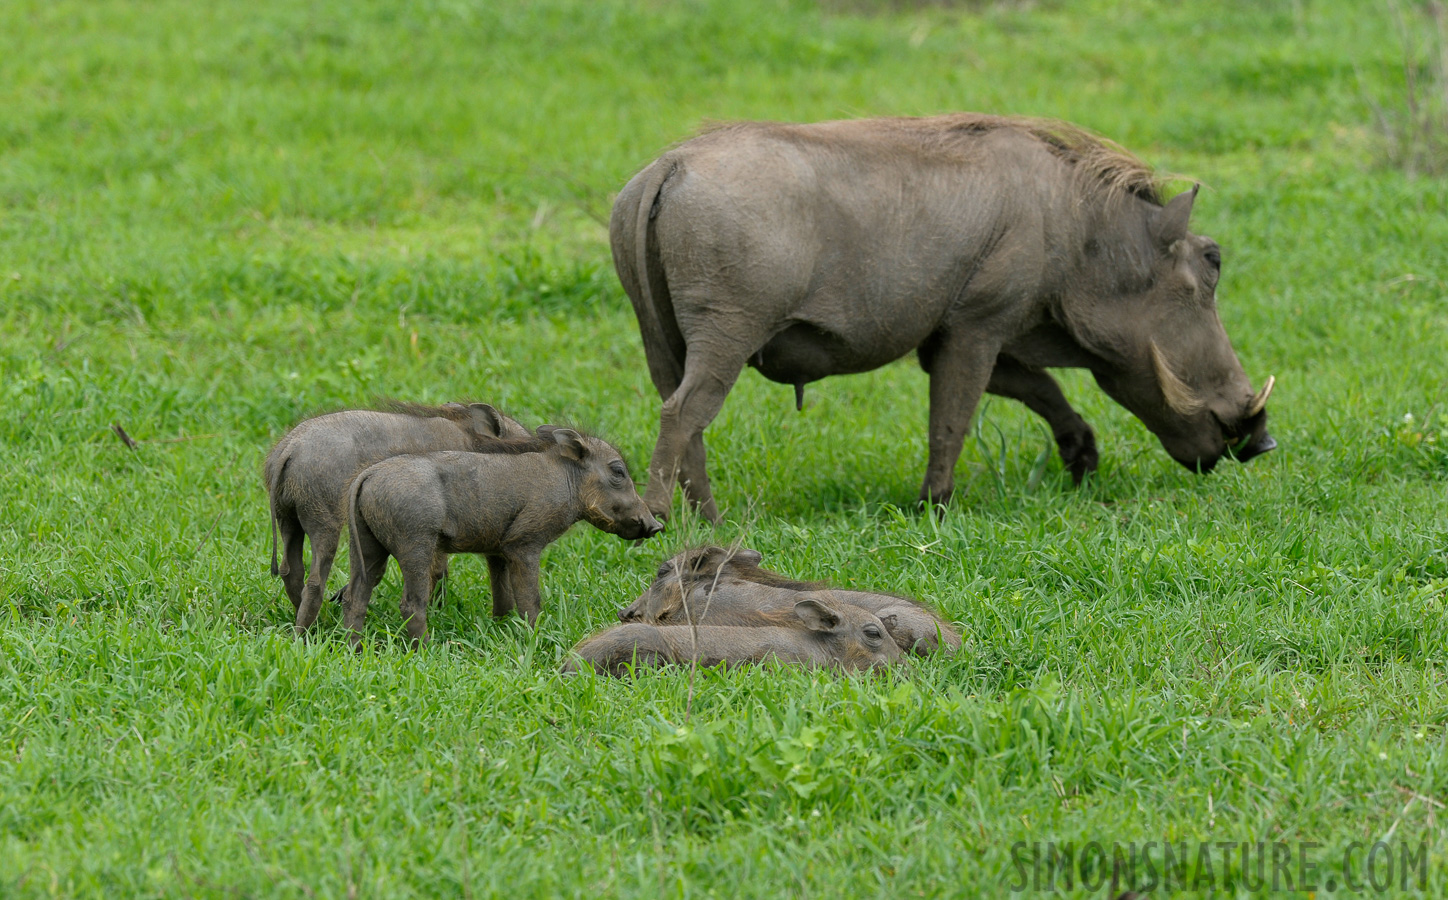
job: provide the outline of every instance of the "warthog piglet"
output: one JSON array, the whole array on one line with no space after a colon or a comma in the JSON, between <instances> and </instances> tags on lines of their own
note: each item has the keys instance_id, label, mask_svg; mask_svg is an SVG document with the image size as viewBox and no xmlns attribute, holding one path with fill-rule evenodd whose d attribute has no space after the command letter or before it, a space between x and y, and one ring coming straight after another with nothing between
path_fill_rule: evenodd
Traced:
<instances>
[{"instance_id":1,"label":"warthog piglet","mask_svg":"<svg viewBox=\"0 0 1448 900\"><path fill-rule=\"evenodd\" d=\"M853 671L890 665L901 657L901 651L888 632L889 623L860 608L807 597L770 617L772 623L749 627L717 625L690 626L686 625L662 626L633 623L615 626L580 643L573 652L585 663L606 674L621 675L630 664L644 665L681 664L695 661L704 666L758 662L773 659L783 663L823 666ZM577 672L579 663L573 658L564 663L564 673Z\"/></svg>"},{"instance_id":2,"label":"warthog piglet","mask_svg":"<svg viewBox=\"0 0 1448 900\"><path fill-rule=\"evenodd\" d=\"M621 621L665 625L697 624L746 626L764 624L767 618L809 596L859 607L891 622L890 633L902 650L925 656L943 647L952 652L962 643L954 627L916 600L895 595L833 588L824 583L795 581L759 566L762 556L752 549L710 546L686 550L661 564L653 582L641 596L618 614Z\"/></svg>"},{"instance_id":3,"label":"warthog piglet","mask_svg":"<svg viewBox=\"0 0 1448 900\"><path fill-rule=\"evenodd\" d=\"M346 518L347 490L357 472L383 459L400 454L448 450L486 451L506 440L531 438L530 432L518 422L484 403L450 403L437 407L397 404L390 410L344 410L308 419L294 427L277 444L266 459L264 473L273 524L272 575L281 577L294 608L297 628L306 628L316 618ZM303 539L311 540L311 570L303 568ZM278 562L278 532L282 551Z\"/></svg>"},{"instance_id":4,"label":"warthog piglet","mask_svg":"<svg viewBox=\"0 0 1448 900\"><path fill-rule=\"evenodd\" d=\"M427 602L431 593L434 559L449 553L475 553L487 556L495 616L518 609L532 625L540 614L540 560L543 549L580 520L625 539L643 539L658 533L664 527L648 512L618 451L605 441L564 428L541 426L537 431L547 450L516 454L484 454L453 451L393 457L364 470L353 483L349 504L351 576L344 595L345 619L354 646L359 640L368 602L390 556L397 559L404 579L402 611L415 647L426 638Z\"/></svg>"}]
</instances>

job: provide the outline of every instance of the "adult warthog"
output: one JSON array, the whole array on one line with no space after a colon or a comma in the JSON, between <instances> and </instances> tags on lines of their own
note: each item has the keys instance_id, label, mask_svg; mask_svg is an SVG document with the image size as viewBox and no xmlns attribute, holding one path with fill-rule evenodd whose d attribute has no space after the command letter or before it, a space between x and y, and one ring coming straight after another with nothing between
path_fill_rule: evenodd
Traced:
<instances>
[{"instance_id":1,"label":"adult warthog","mask_svg":"<svg viewBox=\"0 0 1448 900\"><path fill-rule=\"evenodd\" d=\"M1098 465L1094 436L1044 367L1087 367L1103 390L1145 422L1179 463L1205 473L1225 454L1243 461L1276 446L1266 429L1265 405L1273 380L1254 393L1219 319L1213 299L1222 261L1217 243L1187 230L1196 187L1163 205L1155 173L1116 145L1066 123L959 113L938 117L842 121L813 124L741 123L715 128L668 151L627 183L613 207L610 231L615 265L638 319L652 380L664 400L659 437L650 464L646 501L656 517L667 513L676 479L706 518L719 519L706 474L703 435L745 364L796 389L828 375L868 371L914 351L930 379L929 458L920 499L943 503L953 491L953 470L979 397L985 391L1022 401L1049 423L1066 467L1078 481Z\"/></svg>"}]
</instances>

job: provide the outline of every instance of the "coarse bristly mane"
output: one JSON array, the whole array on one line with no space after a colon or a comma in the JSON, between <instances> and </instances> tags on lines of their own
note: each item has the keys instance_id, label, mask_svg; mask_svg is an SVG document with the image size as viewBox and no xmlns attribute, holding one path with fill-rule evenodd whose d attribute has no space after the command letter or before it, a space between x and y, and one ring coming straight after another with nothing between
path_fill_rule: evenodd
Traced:
<instances>
[{"instance_id":1,"label":"coarse bristly mane","mask_svg":"<svg viewBox=\"0 0 1448 900\"><path fill-rule=\"evenodd\" d=\"M419 418L443 418L455 421L465 420L469 414L465 403L460 407L435 406L385 398L380 398L374 404L379 411L411 416Z\"/></svg>"},{"instance_id":2,"label":"coarse bristly mane","mask_svg":"<svg viewBox=\"0 0 1448 900\"><path fill-rule=\"evenodd\" d=\"M1104 189L1111 194L1134 196L1157 206L1163 205L1163 187L1182 176L1157 172L1119 144L1089 130L1065 121L1046 118L994 115L969 112L920 117L891 117L879 120L903 132L913 132L923 145L948 146L958 138L1008 129L1023 133L1040 142L1082 177L1084 182ZM746 129L753 125L778 125L789 127L788 123L705 121L697 133L701 136Z\"/></svg>"},{"instance_id":3,"label":"coarse bristly mane","mask_svg":"<svg viewBox=\"0 0 1448 900\"><path fill-rule=\"evenodd\" d=\"M473 452L496 454L521 454L545 451L555 443L551 437L535 434L524 437L498 437L474 432L471 436ZM450 405L434 406L390 399L382 399L377 402L380 411L422 418L440 418L459 423L467 422L472 414L466 403Z\"/></svg>"},{"instance_id":4,"label":"coarse bristly mane","mask_svg":"<svg viewBox=\"0 0 1448 900\"><path fill-rule=\"evenodd\" d=\"M1043 144L1082 175L1090 178L1110 190L1128 194L1159 206L1163 204L1162 188L1176 176L1156 172L1132 153L1113 141L1079 126L1056 119L960 113L934 118L950 132L960 134L975 134L1000 129L1012 129L1026 133Z\"/></svg>"}]
</instances>

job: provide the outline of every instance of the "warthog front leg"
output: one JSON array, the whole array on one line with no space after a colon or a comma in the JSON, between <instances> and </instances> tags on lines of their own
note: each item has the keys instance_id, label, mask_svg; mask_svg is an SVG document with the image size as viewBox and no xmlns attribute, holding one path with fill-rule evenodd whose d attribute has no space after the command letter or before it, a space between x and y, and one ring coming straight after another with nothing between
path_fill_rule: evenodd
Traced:
<instances>
[{"instance_id":1,"label":"warthog front leg","mask_svg":"<svg viewBox=\"0 0 1448 900\"><path fill-rule=\"evenodd\" d=\"M1020 401L1046 421L1051 430L1063 462L1078 485L1087 473L1095 471L1099 463L1093 430L1067 401L1054 378L1045 371L1027 366L1008 356L1003 355L998 358L987 388L990 393Z\"/></svg>"},{"instance_id":2,"label":"warthog front leg","mask_svg":"<svg viewBox=\"0 0 1448 900\"><path fill-rule=\"evenodd\" d=\"M540 567L541 550L528 550L506 554L505 560L505 575L512 599L519 613L524 616L530 625L535 625L541 610Z\"/></svg>"},{"instance_id":3,"label":"warthog front leg","mask_svg":"<svg viewBox=\"0 0 1448 900\"><path fill-rule=\"evenodd\" d=\"M967 326L956 331L932 336L929 348L922 348L921 359L930 375L929 398L929 455L926 473L920 492L920 503L927 505L944 504L953 493L953 472L975 409L990 380L999 347L982 342Z\"/></svg>"}]
</instances>

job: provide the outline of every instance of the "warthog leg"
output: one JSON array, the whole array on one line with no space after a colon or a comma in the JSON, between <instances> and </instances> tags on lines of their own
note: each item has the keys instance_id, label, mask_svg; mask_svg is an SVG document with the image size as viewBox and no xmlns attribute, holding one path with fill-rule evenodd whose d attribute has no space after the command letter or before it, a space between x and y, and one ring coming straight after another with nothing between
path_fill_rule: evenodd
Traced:
<instances>
[{"instance_id":1,"label":"warthog leg","mask_svg":"<svg viewBox=\"0 0 1448 900\"><path fill-rule=\"evenodd\" d=\"M427 642L427 608L433 585L432 575L436 556L432 547L417 547L398 556L398 563L404 580L403 593L399 606L414 650L418 649Z\"/></svg>"},{"instance_id":2,"label":"warthog leg","mask_svg":"<svg viewBox=\"0 0 1448 900\"><path fill-rule=\"evenodd\" d=\"M1099 463L1093 430L1069 404L1055 379L1045 371L1027 366L1008 356L1002 355L997 360L987 388L990 393L1019 401L1045 420L1050 427L1062 460L1076 483L1080 483L1087 473L1095 471Z\"/></svg>"},{"instance_id":3,"label":"warthog leg","mask_svg":"<svg viewBox=\"0 0 1448 900\"><path fill-rule=\"evenodd\" d=\"M309 627L317 618L323 598L323 593L338 547L340 536L338 528L320 527L310 531L312 557L310 571L302 591L300 604L297 610L295 625L299 632Z\"/></svg>"},{"instance_id":4,"label":"warthog leg","mask_svg":"<svg viewBox=\"0 0 1448 900\"><path fill-rule=\"evenodd\" d=\"M691 346L686 358L684 375L679 386L664 402L659 437L649 465L649 480L644 500L654 517L667 518L677 476L686 479L686 492L706 519L716 523L720 517L713 500L704 466L703 431L717 415L750 354L748 350L715 344L708 346Z\"/></svg>"},{"instance_id":5,"label":"warthog leg","mask_svg":"<svg viewBox=\"0 0 1448 900\"><path fill-rule=\"evenodd\" d=\"M524 616L530 625L535 625L541 610L541 592L539 583L541 550L531 550L507 554L505 558L506 576L512 599L519 613Z\"/></svg>"},{"instance_id":6,"label":"warthog leg","mask_svg":"<svg viewBox=\"0 0 1448 900\"><path fill-rule=\"evenodd\" d=\"M706 451L702 433L694 436L688 444L680 467L679 475L686 498L708 522L717 523L722 518L713 497L706 467Z\"/></svg>"},{"instance_id":7,"label":"warthog leg","mask_svg":"<svg viewBox=\"0 0 1448 900\"><path fill-rule=\"evenodd\" d=\"M282 552L283 563L281 574L286 592L294 607L294 612L300 609L306 574L304 567L303 550L305 535L300 522L294 515L278 515L277 521L278 537Z\"/></svg>"},{"instance_id":8,"label":"warthog leg","mask_svg":"<svg viewBox=\"0 0 1448 900\"><path fill-rule=\"evenodd\" d=\"M505 616L513 612L516 607L508 574L507 563L504 557L497 555L487 555L487 559L492 595L492 610L495 617Z\"/></svg>"},{"instance_id":9,"label":"warthog leg","mask_svg":"<svg viewBox=\"0 0 1448 900\"><path fill-rule=\"evenodd\" d=\"M934 505L947 502L953 492L953 473L976 407L990 380L999 348L997 344L985 342L969 323L948 333L938 333L927 342L931 345L921 355L923 366L928 358L929 386L929 455L925 477L920 492L921 504Z\"/></svg>"},{"instance_id":10,"label":"warthog leg","mask_svg":"<svg viewBox=\"0 0 1448 900\"><path fill-rule=\"evenodd\" d=\"M389 554L387 550L363 523L353 533L350 546L350 557L351 576L343 593L344 625L349 631L349 642L354 649L360 646L363 626L369 602L373 591L384 575Z\"/></svg>"}]
</instances>

